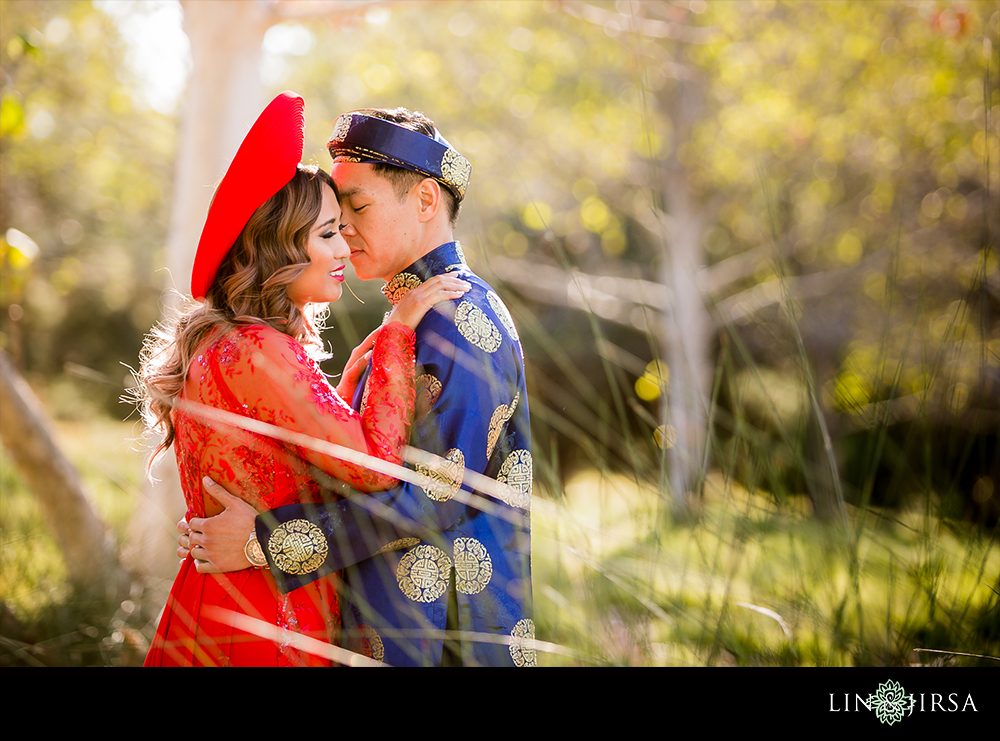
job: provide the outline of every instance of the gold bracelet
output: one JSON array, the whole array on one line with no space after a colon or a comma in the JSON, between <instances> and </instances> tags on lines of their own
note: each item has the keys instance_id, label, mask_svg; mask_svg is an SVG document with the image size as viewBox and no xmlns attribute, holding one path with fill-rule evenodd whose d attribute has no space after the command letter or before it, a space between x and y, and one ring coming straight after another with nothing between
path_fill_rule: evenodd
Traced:
<instances>
[{"instance_id":1,"label":"gold bracelet","mask_svg":"<svg viewBox=\"0 0 1000 741\"><path fill-rule=\"evenodd\" d=\"M252 531L244 548L244 554L253 567L262 569L268 567L267 561L256 535L256 531Z\"/></svg>"}]
</instances>

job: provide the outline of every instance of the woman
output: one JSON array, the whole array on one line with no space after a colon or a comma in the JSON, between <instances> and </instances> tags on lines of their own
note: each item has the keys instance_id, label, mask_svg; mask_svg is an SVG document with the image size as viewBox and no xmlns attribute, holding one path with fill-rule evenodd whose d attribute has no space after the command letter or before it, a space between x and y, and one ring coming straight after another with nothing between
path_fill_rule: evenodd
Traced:
<instances>
[{"instance_id":1,"label":"woman","mask_svg":"<svg viewBox=\"0 0 1000 741\"><path fill-rule=\"evenodd\" d=\"M315 364L321 349L316 317L325 305L340 298L349 250L339 232L341 214L332 180L320 169L299 165L303 143L303 101L287 91L271 102L252 127L216 193L199 244L192 275L192 294L203 301L154 334L144 351L141 371L146 422L166 434L156 453L174 445L189 517L212 516L222 508L202 491L201 480L207 475L240 491L242 498L261 510L320 497L310 466L315 466L365 492L391 488L396 479L220 421L204 407L233 413L399 463L399 448L406 443L414 402L414 331L422 316L436 303L463 295L470 286L454 277L426 282L394 308L386 323L353 352L338 394ZM268 570L250 569L224 575L199 575L190 557L181 564L145 665L320 665L326 662L306 653L236 630L232 614L244 614L326 642L339 625L335 582L329 577L289 595L280 595ZM365 364L368 348L372 367L366 411L360 416L346 403Z\"/></svg>"}]
</instances>

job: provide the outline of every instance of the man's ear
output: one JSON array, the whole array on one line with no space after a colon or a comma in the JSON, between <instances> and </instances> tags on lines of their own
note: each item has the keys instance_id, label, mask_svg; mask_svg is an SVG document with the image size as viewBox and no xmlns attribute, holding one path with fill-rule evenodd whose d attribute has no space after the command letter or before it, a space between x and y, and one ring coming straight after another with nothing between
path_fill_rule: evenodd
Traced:
<instances>
[{"instance_id":1,"label":"man's ear","mask_svg":"<svg viewBox=\"0 0 1000 741\"><path fill-rule=\"evenodd\" d=\"M437 214L442 205L441 185L436 181L430 178L425 178L417 185L416 196L418 203L418 217L420 223L426 223L432 220Z\"/></svg>"}]
</instances>

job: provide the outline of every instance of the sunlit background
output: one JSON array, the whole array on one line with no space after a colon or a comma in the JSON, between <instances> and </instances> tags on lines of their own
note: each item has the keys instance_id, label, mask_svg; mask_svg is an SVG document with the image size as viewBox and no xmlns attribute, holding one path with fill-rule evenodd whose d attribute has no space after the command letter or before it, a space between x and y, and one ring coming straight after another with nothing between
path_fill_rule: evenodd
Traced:
<instances>
[{"instance_id":1,"label":"sunlit background","mask_svg":"<svg viewBox=\"0 0 1000 741\"><path fill-rule=\"evenodd\" d=\"M212 190L254 117L274 94L290 88L306 98L306 160L329 166L324 144L339 112L402 105L427 113L474 167L457 234L473 269L494 285L509 306L524 344L533 426L533 575L537 637L562 648L538 655L540 665L830 665L992 663L1000 656L1000 435L1000 296L998 168L1000 157L1000 11L993 1L838 2L569 0L517 1L232 0L228 2L0 0L0 337L6 379L27 379L13 394L39 396L50 437L80 475L77 517L91 523L107 554L99 574L83 568L59 526L62 488L38 487L18 447L33 434L4 403L0 487L0 665L141 664L175 567L170 533L184 509L179 496L144 480L138 416L123 402L144 336L187 285L192 254ZM356 294L332 306L330 374L380 319L385 305L377 287L348 278Z\"/></svg>"}]
</instances>

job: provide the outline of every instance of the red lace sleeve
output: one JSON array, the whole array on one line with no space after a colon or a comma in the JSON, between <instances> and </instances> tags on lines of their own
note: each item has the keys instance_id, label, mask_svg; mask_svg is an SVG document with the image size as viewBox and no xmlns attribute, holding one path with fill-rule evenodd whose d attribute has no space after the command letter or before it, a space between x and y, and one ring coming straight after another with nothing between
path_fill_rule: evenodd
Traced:
<instances>
[{"instance_id":1,"label":"red lace sleeve","mask_svg":"<svg viewBox=\"0 0 1000 741\"><path fill-rule=\"evenodd\" d=\"M400 448L407 443L415 399L414 379L415 335L413 330L394 321L382 328L376 340L370 361L369 398L363 414L358 414L339 395L301 345L293 339L271 328L256 326L243 328L231 334L227 341L232 346L217 353L220 369L239 409L247 416L296 432L350 448L387 461L400 463ZM307 449L295 448L299 455L328 473L364 492L390 489L398 483L396 479Z\"/></svg>"}]
</instances>

